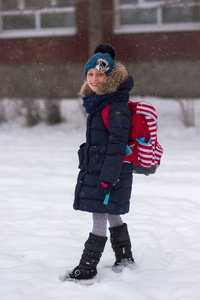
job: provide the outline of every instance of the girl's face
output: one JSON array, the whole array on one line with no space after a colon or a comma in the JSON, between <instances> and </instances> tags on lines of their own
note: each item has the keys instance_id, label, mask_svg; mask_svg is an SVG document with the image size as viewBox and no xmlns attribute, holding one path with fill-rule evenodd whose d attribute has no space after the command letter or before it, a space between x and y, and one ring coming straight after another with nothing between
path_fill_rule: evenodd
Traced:
<instances>
[{"instance_id":1,"label":"girl's face","mask_svg":"<svg viewBox=\"0 0 200 300\"><path fill-rule=\"evenodd\" d=\"M92 90L94 92L96 92L99 84L104 81L104 80L107 76L107 74L106 73L102 73L95 68L92 68L88 70L87 75L87 82L89 86Z\"/></svg>"}]
</instances>

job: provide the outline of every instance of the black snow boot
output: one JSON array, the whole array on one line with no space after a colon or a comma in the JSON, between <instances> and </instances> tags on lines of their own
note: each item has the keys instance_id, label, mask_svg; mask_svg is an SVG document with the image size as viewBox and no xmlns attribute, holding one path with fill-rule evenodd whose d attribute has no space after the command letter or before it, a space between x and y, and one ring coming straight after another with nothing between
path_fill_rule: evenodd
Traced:
<instances>
[{"instance_id":1,"label":"black snow boot","mask_svg":"<svg viewBox=\"0 0 200 300\"><path fill-rule=\"evenodd\" d=\"M72 271L69 273L69 277L73 279L81 280L84 279L90 279L94 277L97 273L97 265L99 262L105 246L108 237L104 237L98 236L92 233L91 232L88 239L85 243L85 247L78 266Z\"/></svg>"},{"instance_id":2,"label":"black snow boot","mask_svg":"<svg viewBox=\"0 0 200 300\"><path fill-rule=\"evenodd\" d=\"M128 266L134 263L134 260L132 256L131 247L131 243L130 238L127 227L127 224L123 223L125 224L115 227L113 227L109 228L110 232L110 239L113 250L115 253L116 261L113 266L113 270L120 271L124 266Z\"/></svg>"}]
</instances>

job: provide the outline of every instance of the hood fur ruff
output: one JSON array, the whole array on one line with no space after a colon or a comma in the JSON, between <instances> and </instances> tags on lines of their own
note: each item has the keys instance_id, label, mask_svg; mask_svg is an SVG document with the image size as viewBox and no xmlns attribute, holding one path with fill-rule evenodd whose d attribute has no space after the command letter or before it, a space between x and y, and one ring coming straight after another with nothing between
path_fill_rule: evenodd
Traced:
<instances>
[{"instance_id":1,"label":"hood fur ruff","mask_svg":"<svg viewBox=\"0 0 200 300\"><path fill-rule=\"evenodd\" d=\"M96 92L97 95L103 95L108 94L115 93L120 85L121 84L128 78L128 72L125 67L121 63L117 62L116 62L112 72L106 77L104 81L100 84L99 85ZM82 97L91 95L93 92L91 88L89 86L86 80L85 82L82 86L80 92L80 94Z\"/></svg>"}]
</instances>

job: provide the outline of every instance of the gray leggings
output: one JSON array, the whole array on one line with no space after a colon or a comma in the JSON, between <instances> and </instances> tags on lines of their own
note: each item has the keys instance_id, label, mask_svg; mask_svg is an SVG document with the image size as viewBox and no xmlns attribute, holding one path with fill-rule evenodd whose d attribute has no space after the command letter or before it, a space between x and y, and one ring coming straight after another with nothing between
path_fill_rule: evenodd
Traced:
<instances>
[{"instance_id":1,"label":"gray leggings","mask_svg":"<svg viewBox=\"0 0 200 300\"><path fill-rule=\"evenodd\" d=\"M93 226L92 233L99 236L106 236L107 228L107 220L109 223L110 227L114 227L119 226L123 224L123 222L120 216L119 215L115 215L99 213L93 213Z\"/></svg>"}]
</instances>

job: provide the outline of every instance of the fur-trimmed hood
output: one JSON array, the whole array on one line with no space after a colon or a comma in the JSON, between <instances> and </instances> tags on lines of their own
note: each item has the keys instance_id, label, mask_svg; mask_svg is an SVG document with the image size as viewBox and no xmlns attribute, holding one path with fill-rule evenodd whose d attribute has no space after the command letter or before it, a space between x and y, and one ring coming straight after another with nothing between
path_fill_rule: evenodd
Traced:
<instances>
[{"instance_id":1,"label":"fur-trimmed hood","mask_svg":"<svg viewBox=\"0 0 200 300\"><path fill-rule=\"evenodd\" d=\"M118 90L119 86L123 83L128 79L128 72L124 65L123 66L120 62L116 62L112 72L108 75L104 81L100 84L99 85L96 92L97 95L104 95L114 93ZM93 92L86 81L85 81L81 88L80 93L81 96L84 97L93 94Z\"/></svg>"}]
</instances>

